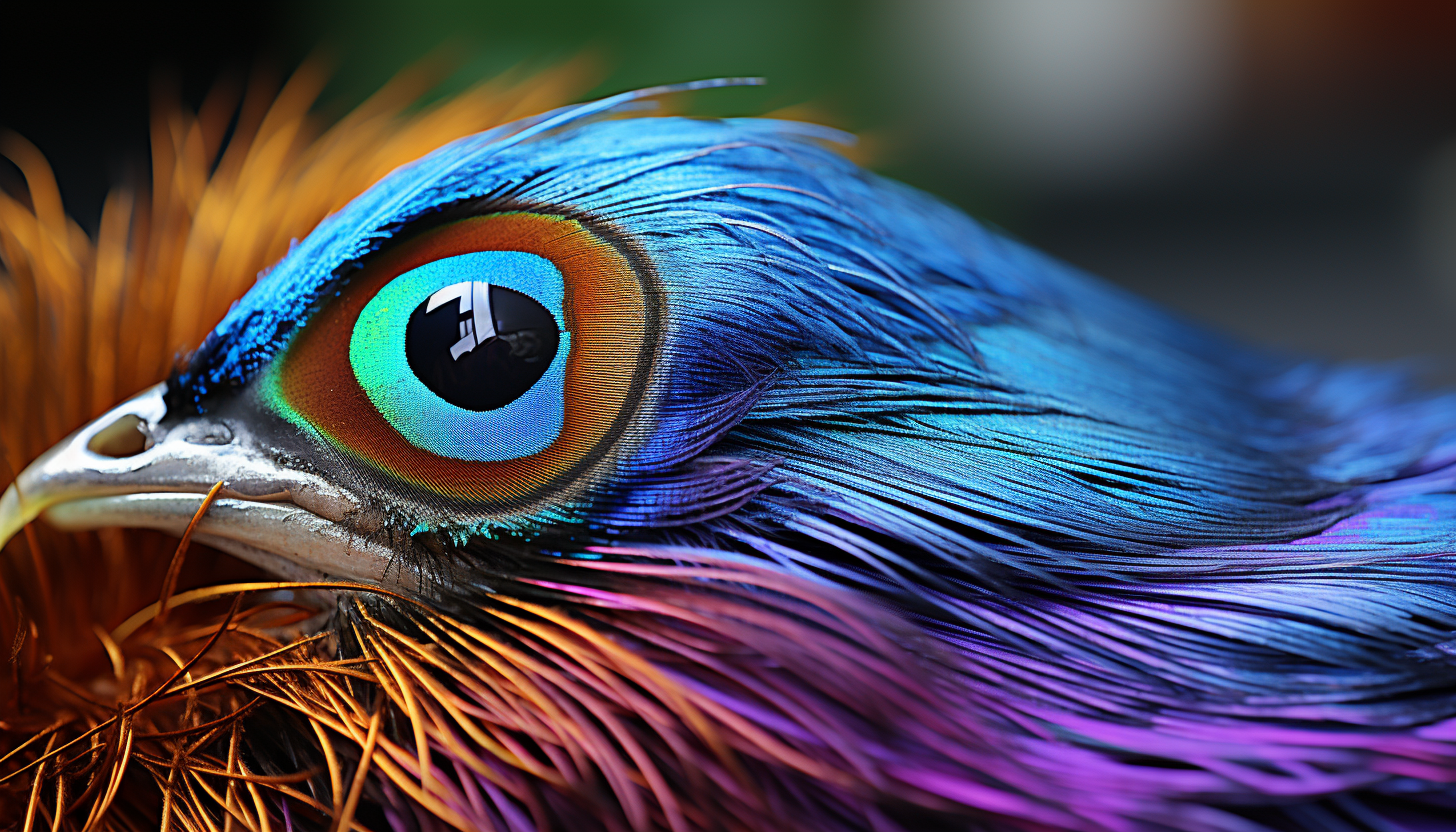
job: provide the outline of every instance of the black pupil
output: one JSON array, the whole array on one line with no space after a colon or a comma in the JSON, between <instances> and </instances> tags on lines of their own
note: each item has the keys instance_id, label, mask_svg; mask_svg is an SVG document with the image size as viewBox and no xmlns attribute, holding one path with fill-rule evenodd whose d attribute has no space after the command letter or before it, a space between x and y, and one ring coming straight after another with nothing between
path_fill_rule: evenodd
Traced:
<instances>
[{"instance_id":1,"label":"black pupil","mask_svg":"<svg viewBox=\"0 0 1456 832\"><path fill-rule=\"evenodd\" d=\"M556 355L560 336L553 315L534 298L511 289L492 285L488 287L489 310L481 310L493 324L495 334L478 341L475 337L476 310L462 311L462 302L451 300L427 313L428 298L414 310L407 325L405 344L407 362L416 376L432 391L450 403L471 411L486 411L503 407L523 395L543 376Z\"/></svg>"}]
</instances>

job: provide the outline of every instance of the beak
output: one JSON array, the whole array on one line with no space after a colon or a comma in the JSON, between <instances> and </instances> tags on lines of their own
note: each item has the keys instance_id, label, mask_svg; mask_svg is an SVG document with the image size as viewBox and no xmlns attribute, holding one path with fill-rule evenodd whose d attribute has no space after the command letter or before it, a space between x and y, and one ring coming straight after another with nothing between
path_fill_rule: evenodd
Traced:
<instances>
[{"instance_id":1,"label":"beak","mask_svg":"<svg viewBox=\"0 0 1456 832\"><path fill-rule=\"evenodd\" d=\"M225 484L195 529L193 538L292 580L345 579L383 585L412 584L391 548L351 531L343 522L360 511L359 502L345 491L312 474L282 467L238 422L197 416L163 428L165 384L158 385L119 405L41 455L0 495L0 547L37 516L60 530L77 531L108 527L152 528L180 536L202 505L206 493L218 482Z\"/></svg>"}]
</instances>

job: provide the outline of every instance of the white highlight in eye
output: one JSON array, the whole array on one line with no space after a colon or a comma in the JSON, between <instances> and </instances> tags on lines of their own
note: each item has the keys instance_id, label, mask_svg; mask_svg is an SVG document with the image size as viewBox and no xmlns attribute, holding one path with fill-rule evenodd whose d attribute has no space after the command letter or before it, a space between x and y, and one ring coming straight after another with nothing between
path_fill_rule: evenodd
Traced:
<instances>
[{"instance_id":1,"label":"white highlight in eye","mask_svg":"<svg viewBox=\"0 0 1456 832\"><path fill-rule=\"evenodd\" d=\"M452 360L459 360L460 356L472 350L478 345L496 337L489 295L489 283L484 281L465 281L445 287L430 296L426 310L427 314L452 301L458 301L460 315L470 314L472 318L460 321L461 338L450 349Z\"/></svg>"}]
</instances>

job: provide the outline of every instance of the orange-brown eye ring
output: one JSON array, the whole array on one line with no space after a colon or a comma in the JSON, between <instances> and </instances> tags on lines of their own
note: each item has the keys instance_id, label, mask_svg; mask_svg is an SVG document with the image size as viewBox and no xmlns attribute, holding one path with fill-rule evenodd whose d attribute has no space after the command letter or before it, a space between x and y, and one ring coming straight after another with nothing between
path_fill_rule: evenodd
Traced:
<instances>
[{"instance_id":1,"label":"orange-brown eye ring","mask_svg":"<svg viewBox=\"0 0 1456 832\"><path fill-rule=\"evenodd\" d=\"M298 333L262 383L262 399L295 425L320 434L335 447L372 468L429 494L480 505L484 511L519 508L566 484L580 482L588 469L611 455L628 433L645 397L660 329L649 269L624 246L581 219L535 212L510 212L458 219L425 231L374 256ZM440 356L439 362L466 359L478 333L482 342L511 335L494 329L503 319L480 316L488 297L500 299L503 284L523 310L535 303L538 323L550 311L559 318L560 344L530 391L509 406L474 414L438 397L405 368L393 382L381 382L379 367L420 367L404 361L405 328L427 308L453 318L459 310L462 338L454 356ZM506 264L523 264L546 276L511 285ZM473 320L469 313L472 285L477 299Z\"/></svg>"}]
</instances>

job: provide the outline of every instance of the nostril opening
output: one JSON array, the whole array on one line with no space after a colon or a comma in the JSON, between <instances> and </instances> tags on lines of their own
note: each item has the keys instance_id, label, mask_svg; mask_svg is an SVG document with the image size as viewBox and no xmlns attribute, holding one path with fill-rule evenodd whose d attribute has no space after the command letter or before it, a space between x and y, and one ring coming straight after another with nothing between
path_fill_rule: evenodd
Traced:
<instances>
[{"instance_id":1,"label":"nostril opening","mask_svg":"<svg viewBox=\"0 0 1456 832\"><path fill-rule=\"evenodd\" d=\"M87 448L94 453L115 458L122 458L139 454L152 446L151 436L146 429L146 423L139 415L127 414L119 417L110 424L98 431L87 444Z\"/></svg>"}]
</instances>

